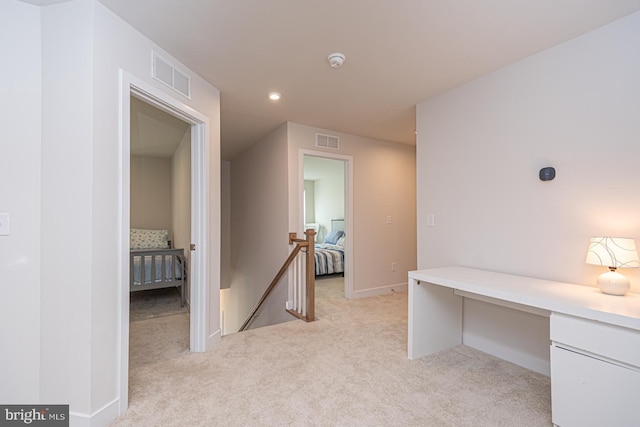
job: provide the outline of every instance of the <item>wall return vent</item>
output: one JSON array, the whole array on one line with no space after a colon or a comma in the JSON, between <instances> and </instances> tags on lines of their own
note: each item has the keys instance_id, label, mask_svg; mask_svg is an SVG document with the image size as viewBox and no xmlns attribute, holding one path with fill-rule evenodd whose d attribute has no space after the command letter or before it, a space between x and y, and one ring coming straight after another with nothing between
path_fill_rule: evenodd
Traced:
<instances>
[{"instance_id":1,"label":"wall return vent","mask_svg":"<svg viewBox=\"0 0 640 427\"><path fill-rule=\"evenodd\" d=\"M154 52L152 52L152 77L157 80L170 87L181 94L190 99L190 78L185 74L177 69L168 62L159 56Z\"/></svg>"},{"instance_id":2,"label":"wall return vent","mask_svg":"<svg viewBox=\"0 0 640 427\"><path fill-rule=\"evenodd\" d=\"M337 150L339 150L339 137L335 136L326 135L317 133L316 136L316 147L327 148Z\"/></svg>"}]
</instances>

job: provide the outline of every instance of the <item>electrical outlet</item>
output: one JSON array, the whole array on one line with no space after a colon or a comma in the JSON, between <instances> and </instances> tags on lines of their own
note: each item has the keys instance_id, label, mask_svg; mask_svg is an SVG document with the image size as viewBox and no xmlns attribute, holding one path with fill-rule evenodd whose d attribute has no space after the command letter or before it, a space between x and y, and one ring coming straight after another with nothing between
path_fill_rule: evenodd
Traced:
<instances>
[{"instance_id":1,"label":"electrical outlet","mask_svg":"<svg viewBox=\"0 0 640 427\"><path fill-rule=\"evenodd\" d=\"M392 218L391 216L387 216L386 219L386 223L387 225L391 225L392 223Z\"/></svg>"},{"instance_id":2,"label":"electrical outlet","mask_svg":"<svg viewBox=\"0 0 640 427\"><path fill-rule=\"evenodd\" d=\"M397 270L397 266L395 262L392 262L391 265L391 271L394 272Z\"/></svg>"},{"instance_id":3,"label":"electrical outlet","mask_svg":"<svg viewBox=\"0 0 640 427\"><path fill-rule=\"evenodd\" d=\"M427 226L430 227L434 227L435 225L435 221L434 214L429 214L427 217Z\"/></svg>"}]
</instances>

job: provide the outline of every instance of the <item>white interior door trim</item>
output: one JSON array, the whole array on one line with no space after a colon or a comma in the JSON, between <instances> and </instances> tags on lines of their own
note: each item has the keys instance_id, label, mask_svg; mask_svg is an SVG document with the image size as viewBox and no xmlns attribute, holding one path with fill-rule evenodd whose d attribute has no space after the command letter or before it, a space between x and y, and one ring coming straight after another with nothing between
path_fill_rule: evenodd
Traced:
<instances>
[{"instance_id":1,"label":"white interior door trim","mask_svg":"<svg viewBox=\"0 0 640 427\"><path fill-rule=\"evenodd\" d=\"M209 337L209 310L207 310L209 274L208 251L209 187L210 166L208 160L209 121L208 117L175 99L169 95L123 70L120 70L120 168L119 175L120 201L119 244L118 265L120 278L119 299L120 320L118 337L120 356L119 369L119 396L120 414L128 408L129 342L129 240L130 218L130 97L134 96L150 104L191 124L191 145L192 149L191 168L191 242L197 246L191 256L190 331L190 350L194 352L206 351Z\"/></svg>"},{"instance_id":2,"label":"white interior door trim","mask_svg":"<svg viewBox=\"0 0 640 427\"><path fill-rule=\"evenodd\" d=\"M354 277L353 264L354 239L353 238L353 157L346 155L306 149L300 149L298 162L299 170L298 182L299 186L298 226L297 228L299 233L303 233L304 223L303 213L304 211L302 192L304 188L304 157L309 156L344 161L345 167L345 232L346 236L345 249L345 258L344 293L346 299L353 299L353 281Z\"/></svg>"},{"instance_id":3,"label":"white interior door trim","mask_svg":"<svg viewBox=\"0 0 640 427\"><path fill-rule=\"evenodd\" d=\"M209 236L208 222L209 218L209 190L208 185L209 181L208 154L208 122L197 123L192 125L191 136L191 242L196 248L191 254L190 282L191 286L190 300L191 310L190 335L190 351L195 352L205 352L209 347L209 333L208 329L210 312L207 308L209 299L209 278L208 245L207 236Z\"/></svg>"}]
</instances>

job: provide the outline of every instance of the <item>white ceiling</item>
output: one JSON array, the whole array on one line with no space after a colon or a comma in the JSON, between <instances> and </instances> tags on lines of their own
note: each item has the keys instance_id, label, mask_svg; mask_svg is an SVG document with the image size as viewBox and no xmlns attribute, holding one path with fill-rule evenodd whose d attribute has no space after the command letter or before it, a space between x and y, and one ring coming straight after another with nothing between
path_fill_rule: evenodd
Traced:
<instances>
[{"instance_id":1,"label":"white ceiling","mask_svg":"<svg viewBox=\"0 0 640 427\"><path fill-rule=\"evenodd\" d=\"M99 0L221 91L221 138L223 159L230 159L283 123L289 121L372 138L410 144L415 144L415 105L421 101L639 10L640 0L265 0L164 0ZM347 58L343 68L333 70L326 60L328 53L343 52ZM274 89L284 96L278 103L268 101L266 94Z\"/></svg>"},{"instance_id":2,"label":"white ceiling","mask_svg":"<svg viewBox=\"0 0 640 427\"><path fill-rule=\"evenodd\" d=\"M189 124L134 97L131 97L130 112L130 147L131 155L136 155L154 157L171 158L185 135L190 128Z\"/></svg>"}]
</instances>

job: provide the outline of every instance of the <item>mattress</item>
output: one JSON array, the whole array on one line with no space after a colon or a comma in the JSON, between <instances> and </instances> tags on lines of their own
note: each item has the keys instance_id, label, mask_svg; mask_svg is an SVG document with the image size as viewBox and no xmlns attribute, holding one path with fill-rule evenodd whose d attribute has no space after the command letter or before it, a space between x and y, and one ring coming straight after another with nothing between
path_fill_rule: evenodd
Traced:
<instances>
[{"instance_id":1,"label":"mattress","mask_svg":"<svg viewBox=\"0 0 640 427\"><path fill-rule=\"evenodd\" d=\"M344 273L344 247L342 246L323 243L325 244L315 244L315 275L322 275L340 273Z\"/></svg>"}]
</instances>

